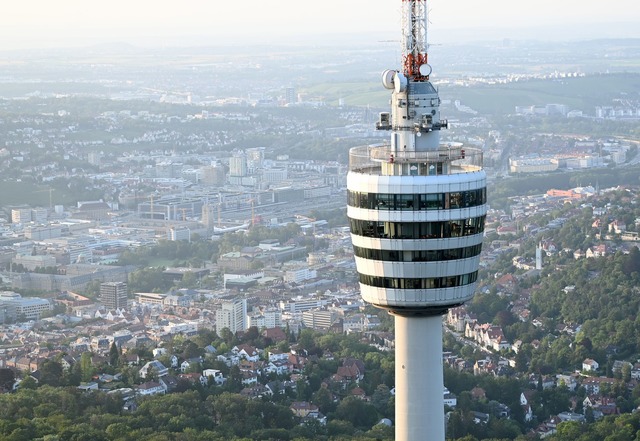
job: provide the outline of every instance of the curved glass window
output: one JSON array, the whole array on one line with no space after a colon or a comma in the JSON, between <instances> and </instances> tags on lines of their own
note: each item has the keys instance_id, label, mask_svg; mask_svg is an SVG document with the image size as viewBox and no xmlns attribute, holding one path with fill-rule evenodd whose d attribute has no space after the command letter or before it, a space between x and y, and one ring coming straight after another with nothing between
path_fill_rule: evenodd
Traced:
<instances>
[{"instance_id":1,"label":"curved glass window","mask_svg":"<svg viewBox=\"0 0 640 441\"><path fill-rule=\"evenodd\" d=\"M463 286L476 282L478 273L477 271L462 275L432 278L401 278L381 277L362 274L358 274L360 283L370 286L382 288L397 289L436 289Z\"/></svg>"},{"instance_id":2,"label":"curved glass window","mask_svg":"<svg viewBox=\"0 0 640 441\"><path fill-rule=\"evenodd\" d=\"M374 210L413 211L434 210L455 209L472 207L482 205L486 203L486 188L459 192L424 194L398 194L372 193L348 191L348 205L354 207Z\"/></svg>"},{"instance_id":3,"label":"curved glass window","mask_svg":"<svg viewBox=\"0 0 640 441\"><path fill-rule=\"evenodd\" d=\"M353 247L355 256L362 258L373 260L393 262L430 262L456 260L474 257L479 255L483 245L479 244L474 246L459 248L440 250L415 250L411 251L403 250L388 250L372 249L355 246Z\"/></svg>"},{"instance_id":4,"label":"curved glass window","mask_svg":"<svg viewBox=\"0 0 640 441\"><path fill-rule=\"evenodd\" d=\"M351 233L359 236L375 238L402 239L434 239L469 236L484 232L485 216L480 217L446 221L428 222L401 222L371 221L355 219L349 219Z\"/></svg>"}]
</instances>

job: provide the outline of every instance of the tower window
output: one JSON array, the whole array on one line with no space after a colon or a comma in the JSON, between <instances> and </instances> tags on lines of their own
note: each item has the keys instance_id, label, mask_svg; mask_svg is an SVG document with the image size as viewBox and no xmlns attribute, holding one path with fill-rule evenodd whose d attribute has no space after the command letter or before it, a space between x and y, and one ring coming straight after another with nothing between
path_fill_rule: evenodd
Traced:
<instances>
[{"instance_id":1,"label":"tower window","mask_svg":"<svg viewBox=\"0 0 640 441\"><path fill-rule=\"evenodd\" d=\"M418 194L396 194L358 192L348 191L348 204L353 207L375 210L388 210L415 211L449 209L467 208L471 207L484 205L486 202L486 189L483 188L461 192ZM438 169L434 169L436 173Z\"/></svg>"}]
</instances>

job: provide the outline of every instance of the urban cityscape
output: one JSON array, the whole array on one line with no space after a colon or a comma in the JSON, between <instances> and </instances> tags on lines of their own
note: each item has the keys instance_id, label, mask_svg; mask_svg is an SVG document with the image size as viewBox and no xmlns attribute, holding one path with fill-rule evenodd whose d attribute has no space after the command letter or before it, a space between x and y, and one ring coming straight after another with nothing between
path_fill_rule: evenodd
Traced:
<instances>
[{"instance_id":1,"label":"urban cityscape","mask_svg":"<svg viewBox=\"0 0 640 441\"><path fill-rule=\"evenodd\" d=\"M10 440L395 440L573 440L634 439L640 431L640 180L640 44L637 38L549 41L504 39L461 44L436 41L401 54L399 42L375 39L368 44L299 46L142 48L124 43L81 48L0 52L0 384L0 438ZM401 2L426 24L424 0Z\"/></svg>"}]
</instances>

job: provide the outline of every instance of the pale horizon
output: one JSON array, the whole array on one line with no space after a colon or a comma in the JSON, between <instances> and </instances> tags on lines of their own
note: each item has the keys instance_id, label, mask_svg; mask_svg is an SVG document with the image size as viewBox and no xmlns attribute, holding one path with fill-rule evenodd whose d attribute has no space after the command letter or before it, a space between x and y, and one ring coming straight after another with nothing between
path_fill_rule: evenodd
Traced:
<instances>
[{"instance_id":1,"label":"pale horizon","mask_svg":"<svg viewBox=\"0 0 640 441\"><path fill-rule=\"evenodd\" d=\"M365 0L305 2L291 0L227 2L204 0L189 0L184 2L143 0L99 2L68 0L53 2L46 0L24 0L6 5L0 18L0 50L12 50L85 46L108 43L125 43L150 47L233 44L298 43L316 38L338 38L342 35L379 35L384 39L400 35L399 21L400 0ZM432 38L484 39L489 38L535 38L548 41L545 29L567 30L565 38L640 38L640 4L631 0L612 0L605 5L589 7L577 0L522 2L499 0L480 2L469 0L434 0L429 3Z\"/></svg>"}]
</instances>

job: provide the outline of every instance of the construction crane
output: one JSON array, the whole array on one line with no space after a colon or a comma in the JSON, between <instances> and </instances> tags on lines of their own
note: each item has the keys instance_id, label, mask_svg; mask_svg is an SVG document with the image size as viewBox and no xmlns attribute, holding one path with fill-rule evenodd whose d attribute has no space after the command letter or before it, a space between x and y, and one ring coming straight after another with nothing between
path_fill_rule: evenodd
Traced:
<instances>
[{"instance_id":1,"label":"construction crane","mask_svg":"<svg viewBox=\"0 0 640 441\"><path fill-rule=\"evenodd\" d=\"M255 214L255 205L256 201L255 197L253 197L247 201L251 204L251 211L250 226L252 227L256 225L261 221L261 217L260 216Z\"/></svg>"},{"instance_id":2,"label":"construction crane","mask_svg":"<svg viewBox=\"0 0 640 441\"><path fill-rule=\"evenodd\" d=\"M35 193L49 192L49 208L51 209L53 208L52 201L52 192L55 190L52 188L47 188L49 189L45 189L32 192Z\"/></svg>"}]
</instances>

